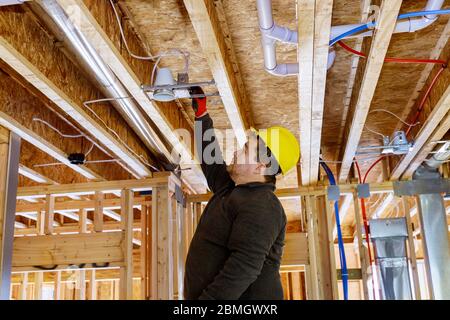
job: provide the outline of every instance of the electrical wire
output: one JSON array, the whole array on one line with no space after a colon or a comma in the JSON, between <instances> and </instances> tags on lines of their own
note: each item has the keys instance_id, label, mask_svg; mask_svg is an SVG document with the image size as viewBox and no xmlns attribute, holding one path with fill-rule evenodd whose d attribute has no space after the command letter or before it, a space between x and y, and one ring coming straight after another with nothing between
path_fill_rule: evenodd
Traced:
<instances>
[{"instance_id":1,"label":"electrical wire","mask_svg":"<svg viewBox=\"0 0 450 320\"><path fill-rule=\"evenodd\" d=\"M53 108L49 106L47 106L47 108L56 114L60 119L66 123L75 130L84 135L85 138L96 146L97 148L108 156L112 158L113 157L110 153L110 152L88 135L87 135L83 132L76 126L72 123L65 117L56 110Z\"/></svg>"},{"instance_id":2,"label":"electrical wire","mask_svg":"<svg viewBox=\"0 0 450 320\"><path fill-rule=\"evenodd\" d=\"M119 29L121 37L126 49L130 56L136 59L143 60L151 60L153 61L158 60L153 69L152 75L156 67L162 57L175 55L179 55L184 57L185 63L184 69L184 73L188 73L189 67L189 59L190 55L189 52L178 49L172 49L156 54L158 55L141 56L133 53L130 49L124 33L123 27L120 18L119 14L112 0L109 1L114 12ZM150 82L153 83L153 81ZM152 78L153 79L153 74Z\"/></svg>"},{"instance_id":3,"label":"electrical wire","mask_svg":"<svg viewBox=\"0 0 450 320\"><path fill-rule=\"evenodd\" d=\"M85 164L90 164L105 163L116 162L120 162L120 159L107 159L103 160L92 160L83 162L83 166ZM53 163L41 164L33 165L33 167L45 167L50 166L65 165L67 165L61 162L55 162L57 163Z\"/></svg>"},{"instance_id":4,"label":"electrical wire","mask_svg":"<svg viewBox=\"0 0 450 320\"><path fill-rule=\"evenodd\" d=\"M77 135L65 134L55 127L48 122L40 118L34 117L33 116L32 121L39 122L40 122L47 126L51 129L57 133L61 136L65 138L81 138L86 136L82 133Z\"/></svg>"},{"instance_id":5,"label":"electrical wire","mask_svg":"<svg viewBox=\"0 0 450 320\"><path fill-rule=\"evenodd\" d=\"M52 125L48 122L40 118L33 117L32 121L40 122L47 126L51 129L58 133L61 136L65 138L86 138L86 134L82 133L82 131L79 135L64 134L58 129ZM91 147L90 148L85 155L85 157L87 157L93 149L95 145L92 141L91 143Z\"/></svg>"},{"instance_id":6,"label":"electrical wire","mask_svg":"<svg viewBox=\"0 0 450 320\"><path fill-rule=\"evenodd\" d=\"M389 114L395 117L404 124L408 126L409 127L415 126L419 124L420 124L420 122L410 123L408 123L402 119L397 115L389 110L383 109L379 108L381 109L375 109L369 112L369 114L377 112L384 112Z\"/></svg>"},{"instance_id":7,"label":"electrical wire","mask_svg":"<svg viewBox=\"0 0 450 320\"><path fill-rule=\"evenodd\" d=\"M87 158L87 157L92 151L94 147L94 144L92 143L90 148L85 154L85 158Z\"/></svg>"},{"instance_id":8,"label":"electrical wire","mask_svg":"<svg viewBox=\"0 0 450 320\"><path fill-rule=\"evenodd\" d=\"M417 121L422 111L426 101L437 81L443 72L447 65L443 65L438 71L434 77L433 78L425 93L420 102L415 115L413 119L413 123ZM411 130L410 126L405 133L407 137Z\"/></svg>"},{"instance_id":9,"label":"electrical wire","mask_svg":"<svg viewBox=\"0 0 450 320\"><path fill-rule=\"evenodd\" d=\"M345 254L345 250L342 233L340 221L338 201L334 202L335 215L336 227L338 239L339 255L340 258L341 272L343 284L343 292L344 300L348 300L348 272L346 258ZM322 167L325 171L327 175L331 185L336 185L335 178L331 170L325 162L321 161L320 163Z\"/></svg>"},{"instance_id":10,"label":"electrical wire","mask_svg":"<svg viewBox=\"0 0 450 320\"><path fill-rule=\"evenodd\" d=\"M383 139L385 136L385 135L379 132L372 129L368 128L366 124L364 124L364 128L368 131L374 134L381 136Z\"/></svg>"},{"instance_id":11,"label":"electrical wire","mask_svg":"<svg viewBox=\"0 0 450 320\"><path fill-rule=\"evenodd\" d=\"M342 39L346 38L346 37L369 29L377 25L376 24L375 22L368 22L370 23L356 27L345 32L339 35L334 38L329 42L329 46L333 46L336 43ZM450 14L450 9L440 9L442 10L437 10L421 11L402 14L397 17L397 21L398 20L414 17L420 17L428 15Z\"/></svg>"},{"instance_id":12,"label":"electrical wire","mask_svg":"<svg viewBox=\"0 0 450 320\"><path fill-rule=\"evenodd\" d=\"M445 65L447 61L441 60L433 59L429 59L407 58L403 58L387 57L383 60L386 62L404 63L425 64L440 64ZM358 51L355 49L350 47L342 41L338 41L337 44L347 51L363 58L367 58L367 55L362 52Z\"/></svg>"},{"instance_id":13,"label":"electrical wire","mask_svg":"<svg viewBox=\"0 0 450 320\"><path fill-rule=\"evenodd\" d=\"M156 171L160 171L160 170L148 162L146 158L141 154L139 154L129 147L125 141L123 141L116 131L109 127L106 123L88 104L98 103L99 102L114 101L120 99L129 99L133 97L119 97L117 98L105 98L93 100L91 100L83 102L84 107L88 109L106 128L107 130L113 134L116 138L127 150L140 159L146 165Z\"/></svg>"}]
</instances>

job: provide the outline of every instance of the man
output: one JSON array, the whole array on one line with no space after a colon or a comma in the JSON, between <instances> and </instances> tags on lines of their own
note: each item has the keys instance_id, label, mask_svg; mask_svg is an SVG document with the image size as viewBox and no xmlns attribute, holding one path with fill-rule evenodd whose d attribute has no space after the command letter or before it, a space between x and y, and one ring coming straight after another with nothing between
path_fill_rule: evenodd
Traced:
<instances>
[{"instance_id":1,"label":"man","mask_svg":"<svg viewBox=\"0 0 450 320\"><path fill-rule=\"evenodd\" d=\"M255 130L249 135L248 140L243 149L234 153L232 164L227 167L222 158L218 144L213 133L213 124L206 108L206 98L194 98L192 102L196 118L196 134L198 158L210 189L214 194L208 203L202 215L191 242L186 262L184 285L184 295L186 299L284 299L279 272L286 227L286 217L281 204L274 193L276 180L275 176L279 173L284 174L297 164L299 157L299 145L293 134L283 127L273 127L259 132ZM204 150L216 150L219 154L211 154L217 160L213 163ZM198 87L191 90L191 94L203 94L202 90ZM213 138L205 140L204 135Z\"/></svg>"}]
</instances>

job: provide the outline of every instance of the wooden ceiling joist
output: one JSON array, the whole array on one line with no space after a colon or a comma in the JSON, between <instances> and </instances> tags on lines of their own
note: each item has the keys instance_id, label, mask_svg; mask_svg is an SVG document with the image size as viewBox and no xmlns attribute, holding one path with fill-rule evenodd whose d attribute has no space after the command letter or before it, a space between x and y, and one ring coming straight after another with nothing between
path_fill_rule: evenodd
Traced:
<instances>
[{"instance_id":1,"label":"wooden ceiling joist","mask_svg":"<svg viewBox=\"0 0 450 320\"><path fill-rule=\"evenodd\" d=\"M46 97L64 111L86 131L100 141L102 145L108 149L120 159L121 165L131 170L136 177L144 177L151 176L151 172L135 154L141 154L147 157L147 152L140 141L128 126L118 112L108 104L104 104L102 108L109 108L113 110L97 112L101 119L116 131L123 141L127 142L128 147L124 146L108 129L94 119L81 104L85 101L104 97L77 68L52 42L47 35L28 14L18 10L8 10L1 8L0 13L0 23L1 27L0 40L0 54L3 60L13 69ZM45 52L45 58L40 55L33 54L33 52ZM130 152L129 148L134 151Z\"/></svg>"},{"instance_id":2,"label":"wooden ceiling joist","mask_svg":"<svg viewBox=\"0 0 450 320\"><path fill-rule=\"evenodd\" d=\"M244 111L246 106L245 92L239 89L237 77L239 76L233 69L232 63L230 59L230 54L233 54L233 50L227 47L217 14L215 6L215 1L203 0L183 0L202 48L209 65L221 97L226 111L239 145L242 146L246 141L246 137L245 130L249 128L252 124L248 114L246 115Z\"/></svg>"},{"instance_id":3,"label":"wooden ceiling joist","mask_svg":"<svg viewBox=\"0 0 450 320\"><path fill-rule=\"evenodd\" d=\"M333 0L311 0L298 3L298 46L299 78L298 82L299 100L301 163L302 185L308 185L317 183L318 179L319 163L325 94L331 23Z\"/></svg>"},{"instance_id":4,"label":"wooden ceiling joist","mask_svg":"<svg viewBox=\"0 0 450 320\"><path fill-rule=\"evenodd\" d=\"M329 49L329 41L330 37L333 0L315 0L314 42L313 83L311 122L310 161L310 184L316 184L318 180L319 165L321 146L321 139L323 123L323 115L324 107L327 72Z\"/></svg>"},{"instance_id":5,"label":"wooden ceiling joist","mask_svg":"<svg viewBox=\"0 0 450 320\"><path fill-rule=\"evenodd\" d=\"M299 1L298 3L297 13L298 17L298 58L299 68L298 83L299 105L300 149L301 155L300 159L301 163L301 179L302 185L308 185L311 178L311 171L310 173L311 163L310 161L311 157L310 147L311 139L311 130L313 82L314 31L315 9L315 0Z\"/></svg>"},{"instance_id":6,"label":"wooden ceiling joist","mask_svg":"<svg viewBox=\"0 0 450 320\"><path fill-rule=\"evenodd\" d=\"M56 182L48 178L34 170L25 166L21 164L19 164L19 174L26 177L31 180L38 183L47 184L56 184Z\"/></svg>"},{"instance_id":7,"label":"wooden ceiling joist","mask_svg":"<svg viewBox=\"0 0 450 320\"><path fill-rule=\"evenodd\" d=\"M343 151L342 164L339 172L338 181L343 182L347 179L361 136L381 72L384 61L395 26L402 2L401 0L383 0L381 4L376 26L373 37L371 46L359 91L354 107L354 110Z\"/></svg>"},{"instance_id":8,"label":"wooden ceiling joist","mask_svg":"<svg viewBox=\"0 0 450 320\"><path fill-rule=\"evenodd\" d=\"M120 38L119 28L109 1L102 2L89 0L56 0L67 14L77 11L77 19L73 19L74 26L83 34L99 55L111 69L146 113L167 140L172 148L176 151L175 156L181 155L181 169L190 169L183 171L182 175L192 185L197 185L200 191L205 185L204 177L198 164L192 163L193 155L192 142L190 147L176 134L175 129L183 129L190 133L192 140L193 132L175 102L162 104L156 103L150 99L140 86L144 83L148 83L153 63L131 58L127 51L121 50L123 43ZM129 32L125 34L129 46L133 40L133 47L143 47L137 37ZM173 152L164 146L160 146L162 151L169 160L175 161Z\"/></svg>"}]
</instances>

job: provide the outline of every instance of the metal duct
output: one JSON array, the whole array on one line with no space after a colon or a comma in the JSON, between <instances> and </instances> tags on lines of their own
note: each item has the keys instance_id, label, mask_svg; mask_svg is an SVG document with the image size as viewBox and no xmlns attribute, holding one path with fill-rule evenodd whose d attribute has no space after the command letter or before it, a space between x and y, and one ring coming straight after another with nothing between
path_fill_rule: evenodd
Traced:
<instances>
[{"instance_id":1,"label":"metal duct","mask_svg":"<svg viewBox=\"0 0 450 320\"><path fill-rule=\"evenodd\" d=\"M374 247L375 256L377 267L381 281L381 288L382 298L386 300L412 300L412 294L409 273L409 267L406 246L407 233L406 220L403 218L397 218L393 219L375 219L369 221L371 233L371 237Z\"/></svg>"},{"instance_id":2,"label":"metal duct","mask_svg":"<svg viewBox=\"0 0 450 320\"><path fill-rule=\"evenodd\" d=\"M430 295L432 299L442 300L443 299L450 299L450 243L448 233L446 210L442 194L437 193L431 194L420 194L417 196L422 238L423 243L428 283L430 290ZM425 164L420 166L413 175L413 179L419 183L429 184L441 178L437 168L441 162L433 162L434 167Z\"/></svg>"}]
</instances>

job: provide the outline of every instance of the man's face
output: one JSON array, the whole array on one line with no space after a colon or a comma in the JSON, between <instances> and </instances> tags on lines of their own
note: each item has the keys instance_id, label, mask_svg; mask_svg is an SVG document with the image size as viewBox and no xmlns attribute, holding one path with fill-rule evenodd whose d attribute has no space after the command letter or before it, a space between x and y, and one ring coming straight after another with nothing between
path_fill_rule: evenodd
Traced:
<instances>
[{"instance_id":1,"label":"man's face","mask_svg":"<svg viewBox=\"0 0 450 320\"><path fill-rule=\"evenodd\" d=\"M234 152L233 159L229 166L228 165L227 170L234 181L235 181L239 178L252 176L256 174L263 174L264 172L262 164L257 162L258 140L257 136L253 133L248 134L248 139L243 148Z\"/></svg>"}]
</instances>

